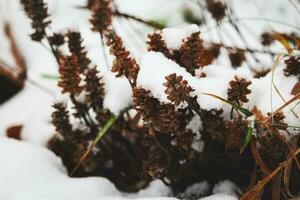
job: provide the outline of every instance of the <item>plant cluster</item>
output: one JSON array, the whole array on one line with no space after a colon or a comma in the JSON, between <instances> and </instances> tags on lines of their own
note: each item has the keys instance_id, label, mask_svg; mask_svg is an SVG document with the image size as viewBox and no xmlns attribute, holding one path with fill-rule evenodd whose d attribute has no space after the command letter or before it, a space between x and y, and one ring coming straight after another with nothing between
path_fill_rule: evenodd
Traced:
<instances>
[{"instance_id":1,"label":"plant cluster","mask_svg":"<svg viewBox=\"0 0 300 200\"><path fill-rule=\"evenodd\" d=\"M146 187L152 180L159 179L172 188L174 195L179 194L192 184L205 180L213 183L225 179L230 179L239 185L243 191L252 192L259 180L267 177L288 158L298 159L294 154L299 144L297 136L291 136L291 141L295 141L293 146L283 135L282 131L288 134L287 124L282 121L285 117L281 111L266 117L256 108L250 111L241 106L249 101L251 81L237 76L228 83L230 87L227 92L228 99L223 101L232 106L231 117L225 117L222 109L203 110L198 102L196 90L181 75L174 73L167 75L164 83L165 93L169 102L161 102L148 89L138 86L137 82L140 66L125 47L121 38L113 29L111 23L115 12L112 7L112 2L108 0L99 0L89 1L88 7L93 13L91 18L92 30L98 32L114 57L112 71L118 77L126 77L130 84L132 90L133 104L117 115L103 106L105 94L105 85L101 73L88 57L79 32L70 31L65 34L56 33L48 36L45 30L49 23L46 5L40 0L21 1L27 14L31 19L35 32L32 36L33 40L47 39L59 66L59 86L62 92L68 94L70 101L55 103L52 121L58 134L49 142L49 147L62 158L69 171L75 176L104 176L114 182L119 189L129 192L134 192ZM185 69L192 77L196 77L196 71L210 65L219 54L221 44L204 45L199 32L193 33L182 41L181 46L177 49L169 49L160 32L158 31L148 36L148 50L162 53L167 58L172 60ZM255 199L260 197L278 199L281 195L281 190L288 196L300 187L298 182L300 175L295 166L289 165L290 171L285 171L276 175L266 188L264 193L260 190L256 190ZM216 20L221 20L226 13L226 6L220 1L206 1L208 9ZM299 57L291 56L285 61L286 65L284 72L286 76L299 75ZM236 49L230 51L229 56L233 67L240 66L245 59L244 51ZM70 53L64 55L58 48L66 42ZM263 35L263 44L268 45L274 41L267 35ZM203 74L199 77L205 79L207 75ZM194 127L195 122L203 126ZM95 142L101 132L101 138ZM250 116L254 117L251 121Z\"/></svg>"}]
</instances>

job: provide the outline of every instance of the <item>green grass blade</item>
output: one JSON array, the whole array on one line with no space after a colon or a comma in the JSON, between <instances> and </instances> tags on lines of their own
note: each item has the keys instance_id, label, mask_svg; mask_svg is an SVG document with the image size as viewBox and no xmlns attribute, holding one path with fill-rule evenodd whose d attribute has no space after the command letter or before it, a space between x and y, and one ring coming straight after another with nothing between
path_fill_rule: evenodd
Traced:
<instances>
[{"instance_id":1,"label":"green grass blade","mask_svg":"<svg viewBox=\"0 0 300 200\"><path fill-rule=\"evenodd\" d=\"M202 93L202 94L213 97L220 100L225 103L229 104L230 105L234 108L238 110L244 114L248 117L252 116L253 115L251 111L240 106L230 102L227 100L223 98L213 94L207 93Z\"/></svg>"}]
</instances>

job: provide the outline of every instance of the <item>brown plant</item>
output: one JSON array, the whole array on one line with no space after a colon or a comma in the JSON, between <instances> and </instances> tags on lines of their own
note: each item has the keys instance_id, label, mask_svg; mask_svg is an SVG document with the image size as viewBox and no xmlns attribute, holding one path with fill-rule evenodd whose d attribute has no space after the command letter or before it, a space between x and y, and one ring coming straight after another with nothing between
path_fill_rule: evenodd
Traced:
<instances>
[{"instance_id":1,"label":"brown plant","mask_svg":"<svg viewBox=\"0 0 300 200\"><path fill-rule=\"evenodd\" d=\"M234 79L235 80L230 81L230 87L228 90L228 101L239 104L248 102L248 100L247 95L251 93L251 90L247 88L250 84L251 86L251 81L247 81L246 79L235 76Z\"/></svg>"}]
</instances>

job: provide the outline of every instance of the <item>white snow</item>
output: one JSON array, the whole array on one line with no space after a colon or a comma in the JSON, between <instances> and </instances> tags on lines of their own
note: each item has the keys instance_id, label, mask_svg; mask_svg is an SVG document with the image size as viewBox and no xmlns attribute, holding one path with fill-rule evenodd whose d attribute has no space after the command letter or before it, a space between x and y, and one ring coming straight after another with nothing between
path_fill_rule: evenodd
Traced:
<instances>
[{"instance_id":1,"label":"white snow","mask_svg":"<svg viewBox=\"0 0 300 200\"><path fill-rule=\"evenodd\" d=\"M60 159L47 149L38 145L44 146L49 138L54 134L54 128L50 124L51 106L58 92L55 81L51 81L41 78L41 73L57 74L56 62L50 52L39 44L31 41L28 36L31 32L30 23L21 8L18 0L0 0L0 38L2 38L0 45L1 58L5 58L10 64L15 64L9 49L9 45L2 29L4 22L8 21L11 26L14 36L28 67L30 78L46 86L54 95L50 95L27 83L23 91L4 104L0 105L0 136L4 135L7 127L17 124L24 124L21 135L23 142L4 138L0 138L0 199L11 200L36 200L85 199L94 200L98 199L111 200L131 198L156 199L175 199L162 197L170 195L170 189L158 181L153 182L148 188L135 194L122 194L108 180L99 177L81 178L72 178L68 177ZM159 53L150 52L143 55L140 60L141 71L138 77L138 86L148 88L161 102L168 102L164 90L165 76L175 72L184 77L195 90L200 106L205 109L224 108L224 116L230 112L230 106L209 96L202 95L203 92L213 93L226 99L229 82L236 75L253 81L250 87L252 93L248 96L251 101L243 106L250 109L256 106L265 114L280 107L284 102L276 92L274 87L271 91L271 73L260 79L255 79L246 64L236 70L229 67L223 53L215 64L197 71L207 73L207 78L193 77L183 68ZM99 35L90 31L88 21L90 13L75 7L84 4L84 0L47 0L53 23L52 28L56 31L65 31L70 28L81 32L91 60L96 63L103 73L106 93L104 101L104 106L116 114L131 104L132 100L130 86L126 78L115 78L106 65L103 58ZM274 8L265 10L261 13L254 8L253 1L246 0L242 1L233 1L238 9L234 9L239 17L245 19L243 24L248 26L257 33L270 26L260 20L245 20L254 16L272 18L291 23L299 18L291 5L279 0L273 0L259 1L258 6L261 10L271 3ZM150 19L165 19L176 26L182 22L178 13L186 2L182 0L175 1L169 0L116 0L120 10ZM184 39L191 34L200 30L198 26L192 25L179 28L169 28L162 31L163 37L170 49L178 49ZM285 77L282 72L282 62L274 74L274 81L285 100L292 98L291 89L297 81L296 77ZM224 181L214 185L213 193L219 193L201 200L236 200L237 198L233 196L238 189L232 182ZM208 25L201 33L204 39L214 40L219 31L228 30L237 46L243 46L242 42L229 25L224 22L218 29L210 28L216 26L209 20ZM285 122L294 126L300 126L300 121L289 111L298 102L295 102L283 110L286 116ZM205 190L206 184L201 183L190 186L186 193ZM251 47L260 48L256 38L248 34L247 38ZM281 25L271 25L276 30L292 30L292 28ZM201 152L204 144L200 140L192 145ZM113 25L119 30L125 29L123 21L119 21ZM265 68L270 68L272 61L268 58L264 58ZM191 125L192 129L202 128L200 123ZM138 28L135 23L127 24L127 30L133 27ZM232 46L232 41L225 37L224 43ZM135 57L145 50L134 52ZM294 111L299 114L300 108L295 107ZM129 33L125 30L123 35L128 37ZM123 43L131 43L131 46L135 46L131 40ZM271 49L282 49L275 45ZM246 29L241 27L243 33Z\"/></svg>"},{"instance_id":2,"label":"white snow","mask_svg":"<svg viewBox=\"0 0 300 200\"><path fill-rule=\"evenodd\" d=\"M221 181L214 186L213 191L214 194L222 193L230 195L236 195L236 192L240 192L240 189L232 182L228 180L223 180L225 181Z\"/></svg>"},{"instance_id":3,"label":"white snow","mask_svg":"<svg viewBox=\"0 0 300 200\"><path fill-rule=\"evenodd\" d=\"M67 199L78 200L87 199L91 200L102 199L127 199L126 196L136 199L144 197L153 197L164 196L169 193L169 189L164 186L158 181L152 183L149 187L149 189L141 191L136 195L121 194L109 180L100 177L78 178L71 178L67 176L66 170L62 164L61 160L50 151L45 148L30 144L25 142L4 138L0 138L0 163L1 167L0 176L0 199L13 200L63 200ZM161 200L174 200L174 198L158 198ZM159 199L157 198L150 198L153 199Z\"/></svg>"},{"instance_id":4,"label":"white snow","mask_svg":"<svg viewBox=\"0 0 300 200\"><path fill-rule=\"evenodd\" d=\"M205 181L198 183L196 183L190 186L181 194L179 194L179 197L183 198L187 197L191 197L196 196L205 195L208 191L210 187L209 183Z\"/></svg>"},{"instance_id":5,"label":"white snow","mask_svg":"<svg viewBox=\"0 0 300 200\"><path fill-rule=\"evenodd\" d=\"M185 27L179 28L166 28L162 30L162 38L166 43L167 47L174 50L180 48L181 44L182 44L183 40L190 36L193 33L201 31L197 25L190 25Z\"/></svg>"},{"instance_id":6,"label":"white snow","mask_svg":"<svg viewBox=\"0 0 300 200\"><path fill-rule=\"evenodd\" d=\"M104 73L105 93L104 104L104 108L108 108L111 111L116 114L118 113L127 107L132 104L131 88L130 84L127 79L123 77L117 78L115 76L112 72L108 71L105 75Z\"/></svg>"},{"instance_id":7,"label":"white snow","mask_svg":"<svg viewBox=\"0 0 300 200\"><path fill-rule=\"evenodd\" d=\"M202 72L207 73L207 77L203 78L194 77L183 68L173 61L167 58L161 52L148 52L141 57L140 68L137 81L137 85L150 90L153 96L163 102L170 102L164 92L166 88L163 85L166 81L165 77L173 73L183 76L183 79L187 80L190 86L195 90L194 94L198 97L198 102L201 108L209 110L212 109L224 109L224 116L229 116L230 109L229 105L215 98L202 94L205 93L210 93L222 97L226 99L230 81L236 76L249 80L253 83L249 87L252 92L248 97L250 101L242 106L251 110L256 106L266 115L267 113L275 110L284 104L284 102L275 90L274 85L271 90L272 76L272 72L260 79L253 78L249 70L243 67L236 70L221 66L214 65L205 67ZM276 86L285 100L286 101L292 98L291 91L297 81L297 77L286 77L283 73L284 64L280 64L276 69L273 78ZM284 121L291 125L296 126L300 125L300 121L291 112L291 108L293 108L297 102L296 101L283 110L286 117ZM297 106L294 110L296 113L300 111Z\"/></svg>"},{"instance_id":8,"label":"white snow","mask_svg":"<svg viewBox=\"0 0 300 200\"><path fill-rule=\"evenodd\" d=\"M227 194L214 194L216 195L207 196L209 197L202 198L199 200L238 200L238 198L231 196Z\"/></svg>"}]
</instances>

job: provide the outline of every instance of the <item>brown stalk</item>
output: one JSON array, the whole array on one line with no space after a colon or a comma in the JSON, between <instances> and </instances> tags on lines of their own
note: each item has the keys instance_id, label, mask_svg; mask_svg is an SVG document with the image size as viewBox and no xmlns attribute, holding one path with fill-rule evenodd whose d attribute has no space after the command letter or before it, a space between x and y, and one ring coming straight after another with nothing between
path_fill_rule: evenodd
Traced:
<instances>
[{"instance_id":1,"label":"brown stalk","mask_svg":"<svg viewBox=\"0 0 300 200\"><path fill-rule=\"evenodd\" d=\"M289 105L295 101L300 98L300 92L298 93L294 96L294 97L289 100L284 104L280 107L274 112L263 121L262 123L265 124L271 119L278 113L288 106Z\"/></svg>"},{"instance_id":2,"label":"brown stalk","mask_svg":"<svg viewBox=\"0 0 300 200\"><path fill-rule=\"evenodd\" d=\"M19 50L16 42L12 33L12 31L10 26L7 22L4 27L5 33L10 42L11 51L15 61L16 65L22 69L24 69L26 68L24 60Z\"/></svg>"},{"instance_id":3,"label":"brown stalk","mask_svg":"<svg viewBox=\"0 0 300 200\"><path fill-rule=\"evenodd\" d=\"M256 142L257 141L253 140L251 142L251 151L256 162L259 166L263 172L265 174L269 174L270 172L270 171L266 165L265 164L261 157L259 152L257 148Z\"/></svg>"},{"instance_id":4,"label":"brown stalk","mask_svg":"<svg viewBox=\"0 0 300 200\"><path fill-rule=\"evenodd\" d=\"M263 190L267 183L268 183L283 169L292 161L292 158L288 158L288 159L281 163L280 163L278 167L274 170L267 176L260 181L246 193L239 199L241 200L254 200L261 191ZM300 148L298 148L293 155L293 157L297 156L300 152Z\"/></svg>"}]
</instances>

